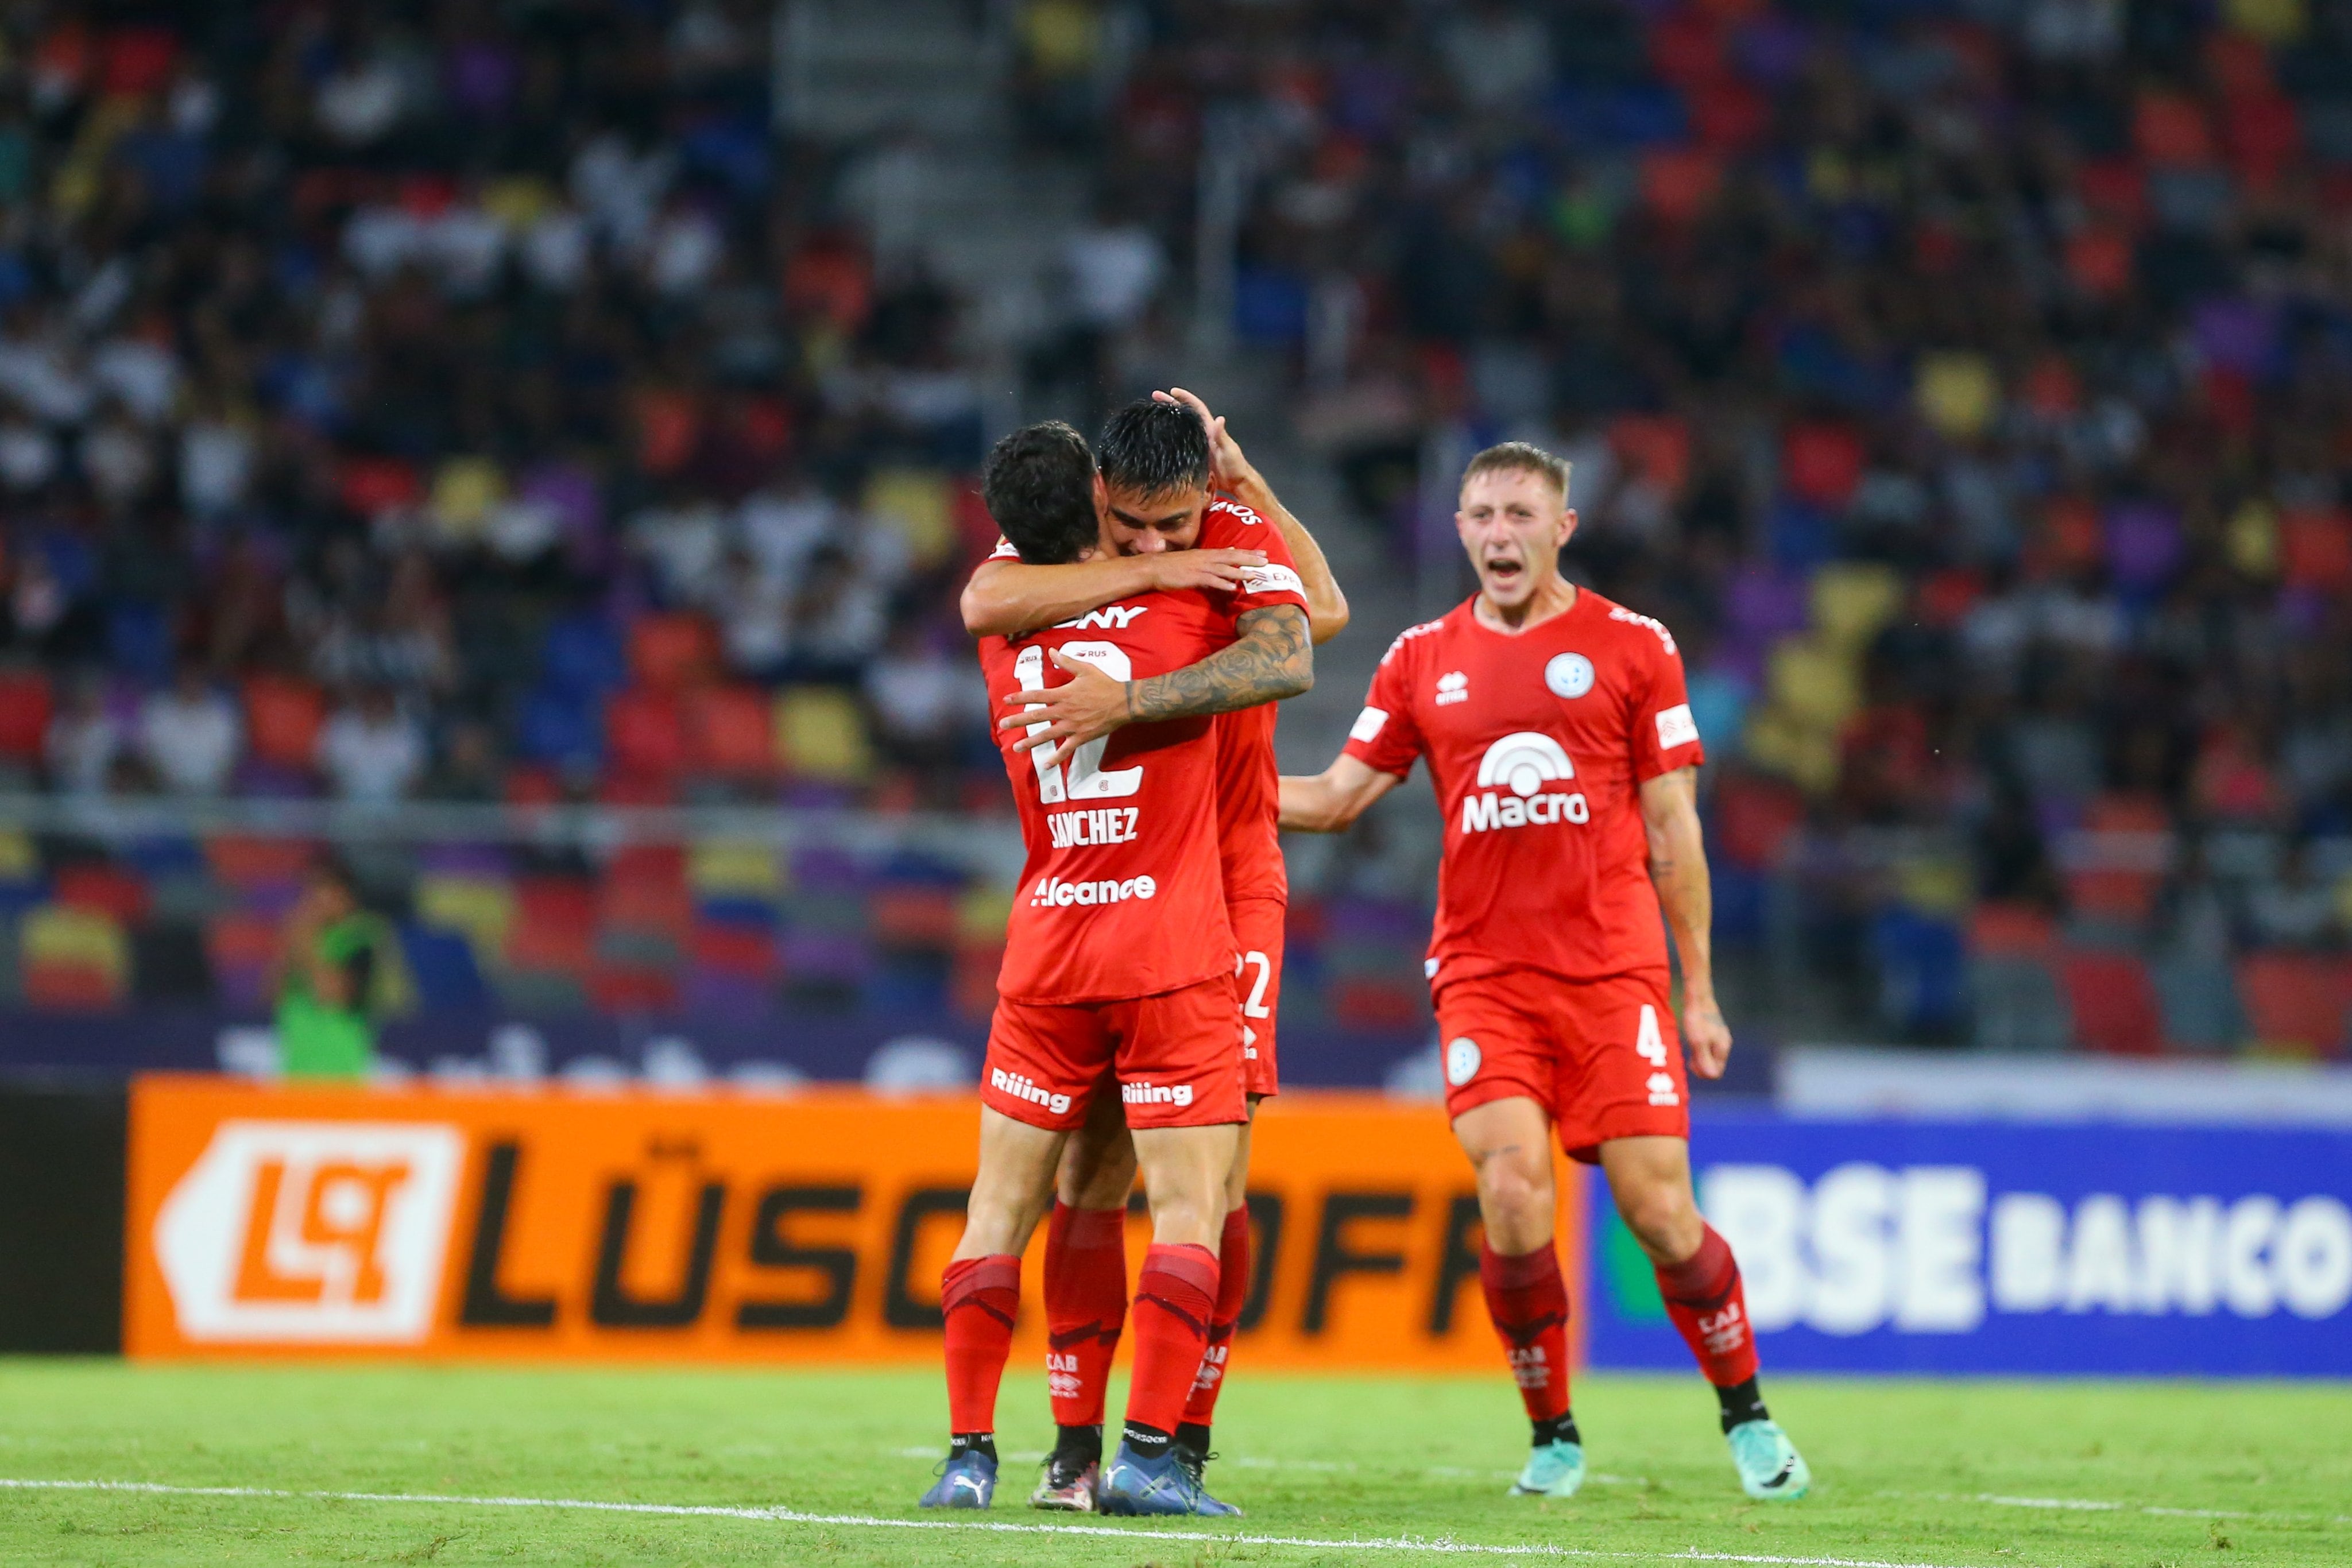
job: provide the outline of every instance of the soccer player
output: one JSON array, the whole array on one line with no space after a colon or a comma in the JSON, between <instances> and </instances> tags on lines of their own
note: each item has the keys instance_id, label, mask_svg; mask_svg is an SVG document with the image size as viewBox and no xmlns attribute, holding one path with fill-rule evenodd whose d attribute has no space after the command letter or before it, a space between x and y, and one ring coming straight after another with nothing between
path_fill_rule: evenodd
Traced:
<instances>
[{"instance_id":1,"label":"soccer player","mask_svg":"<svg viewBox=\"0 0 2352 1568\"><path fill-rule=\"evenodd\" d=\"M1340 831L1425 758L1445 821L1436 919L1428 957L1454 1131L1475 1169L1485 1233L1483 1291L1533 1426L1533 1448L1515 1493L1572 1496L1586 1469L1566 1378L1568 1300L1552 1240L1555 1197L1549 1134L1573 1157L1601 1166L1622 1218L1652 1261L1669 1313L1718 1396L1722 1426L1744 1489L1754 1499L1797 1499L1809 1486L1809 1469L1764 1406L1738 1268L1727 1245L1698 1212L1690 1180L1685 1071L1670 1008L1661 904L1682 963L1684 1041L1701 1077L1720 1076L1732 1041L1712 991L1709 887L1694 798L1702 757L1675 644L1665 626L1568 582L1557 561L1578 520L1568 505L1569 465L1531 445L1512 442L1477 454L1463 476L1456 525L1481 588L1443 619L1406 629L1384 656L1344 751L1321 776L1281 779L1281 825L1305 831Z\"/></svg>"},{"instance_id":2,"label":"soccer player","mask_svg":"<svg viewBox=\"0 0 2352 1568\"><path fill-rule=\"evenodd\" d=\"M983 669L1000 705L1021 708L1002 735L1029 856L1008 931L983 1077L980 1159L962 1235L942 1281L951 1448L925 1506L988 1507L995 1486L993 1409L1017 1307L1020 1256L1048 1199L1063 1144L1115 1081L1150 1187L1154 1235L1139 1287L1136 1359L1122 1443L1102 1479L1102 1506L1113 1512L1230 1513L1173 1455L1173 1434L1200 1365L1216 1299L1224 1184L1244 1115L1239 1013L1212 800L1218 760L1210 715L1291 695L1312 685L1312 657L1301 627L1293 648L1238 634L1229 596L1154 591L1015 642L992 637L981 648ZM1093 456L1074 431L1054 423L1014 433L992 452L984 479L987 503L1024 560L1062 562L1096 547ZM1121 689L1136 727L1093 741L1066 740L1040 711L1053 675L1100 670Z\"/></svg>"},{"instance_id":3,"label":"soccer player","mask_svg":"<svg viewBox=\"0 0 2352 1568\"><path fill-rule=\"evenodd\" d=\"M1118 410L1097 447L1104 549L1082 564L1035 565L998 558L982 564L962 599L967 628L975 633L1011 635L1084 613L1147 586L1231 588L1238 624L1245 629L1305 611L1313 643L1326 643L1347 625L1347 604L1314 538L1282 505L1224 426L1195 395L1180 389ZM1084 1512L1095 1508L1108 1379L1127 1312L1126 1209L1136 1158L1117 1106L1108 1103L1066 1147L1048 1232L1044 1286L1049 1332L1048 1371L1058 1438L1030 1500L1037 1508ZM1278 1089L1276 1035L1287 883L1276 829L1276 772L1273 745L1276 710L1272 705L1219 716L1217 812L1227 910L1235 936L1250 1113ZM1226 1189L1226 1213L1219 1245L1220 1289L1202 1365L1176 1434L1181 1458L1198 1477L1208 1462L1213 1418L1251 1275L1251 1234L1244 1203L1250 1134L1245 1124Z\"/></svg>"}]
</instances>

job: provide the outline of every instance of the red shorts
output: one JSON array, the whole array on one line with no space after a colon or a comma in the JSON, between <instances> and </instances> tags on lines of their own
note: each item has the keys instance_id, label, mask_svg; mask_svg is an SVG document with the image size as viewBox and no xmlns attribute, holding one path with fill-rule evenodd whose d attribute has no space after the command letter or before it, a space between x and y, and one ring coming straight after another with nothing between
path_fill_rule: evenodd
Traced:
<instances>
[{"instance_id":1,"label":"red shorts","mask_svg":"<svg viewBox=\"0 0 2352 1568\"><path fill-rule=\"evenodd\" d=\"M1115 1079L1130 1128L1175 1127L1239 1123L1245 1120L1238 1002L1233 983L1222 976L1168 993L1100 1003L1045 1006L1001 998L994 1012L980 1091L984 1104L1025 1124L1053 1131L1073 1131L1084 1122L1092 1095Z\"/></svg>"},{"instance_id":2,"label":"red shorts","mask_svg":"<svg viewBox=\"0 0 2352 1568\"><path fill-rule=\"evenodd\" d=\"M1244 1069L1246 1092L1254 1096L1270 1096L1278 1092L1276 1042L1286 911L1285 900L1255 896L1229 903L1228 912L1237 945L1236 987L1242 1009Z\"/></svg>"},{"instance_id":3,"label":"red shorts","mask_svg":"<svg viewBox=\"0 0 2352 1568\"><path fill-rule=\"evenodd\" d=\"M1591 981L1571 982L1538 970L1517 969L1444 984L1434 998L1450 1116L1455 1117L1478 1105L1510 1096L1528 1097L1548 1107L1562 1148L1572 1156L1591 1163L1601 1142L1639 1134L1688 1138L1688 1084L1664 969L1638 971Z\"/></svg>"}]
</instances>

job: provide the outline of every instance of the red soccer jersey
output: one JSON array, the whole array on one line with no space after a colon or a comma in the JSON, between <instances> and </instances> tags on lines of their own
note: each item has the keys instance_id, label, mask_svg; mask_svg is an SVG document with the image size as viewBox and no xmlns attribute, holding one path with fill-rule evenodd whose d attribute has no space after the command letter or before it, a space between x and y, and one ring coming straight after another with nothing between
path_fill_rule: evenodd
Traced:
<instances>
[{"instance_id":1,"label":"red soccer jersey","mask_svg":"<svg viewBox=\"0 0 2352 1568\"><path fill-rule=\"evenodd\" d=\"M1235 958L1220 869L1214 795L1219 762L1212 720L1201 718L1125 727L1049 763L1011 748L1022 730L998 730L1021 821L1028 857L1008 925L997 990L1005 998L1035 1005L1088 1003L1153 995L1232 973ZM1008 713L1002 699L1021 689L1056 687L1067 679L1045 654L1052 648L1094 664L1117 680L1148 678L1194 662L1234 641L1230 615L1208 595L1187 592L1145 594L1019 639L983 638L979 651L994 712Z\"/></svg>"},{"instance_id":2,"label":"red soccer jersey","mask_svg":"<svg viewBox=\"0 0 2352 1568\"><path fill-rule=\"evenodd\" d=\"M1569 611L1515 636L1478 623L1470 600L1440 620L1407 629L1385 654L1345 750L1375 768L1402 777L1424 756L1445 821L1438 906L1427 968L1433 984L1522 966L1580 981L1667 964L1660 910L1650 875L1637 787L1651 778L1704 760L1674 639L1663 624L1581 590Z\"/></svg>"},{"instance_id":3,"label":"red soccer jersey","mask_svg":"<svg viewBox=\"0 0 2352 1568\"><path fill-rule=\"evenodd\" d=\"M1216 808L1224 883L1228 898L1286 897L1286 872L1277 839L1278 788L1275 749L1276 704L1216 716L1219 753ZM1278 528L1236 499L1219 495L1207 508L1194 548L1254 549L1267 556L1265 566L1251 571L1238 591L1212 600L1234 617L1274 604L1289 603L1307 608L1294 558ZM990 559L1019 559L1010 542L1001 538Z\"/></svg>"}]
</instances>

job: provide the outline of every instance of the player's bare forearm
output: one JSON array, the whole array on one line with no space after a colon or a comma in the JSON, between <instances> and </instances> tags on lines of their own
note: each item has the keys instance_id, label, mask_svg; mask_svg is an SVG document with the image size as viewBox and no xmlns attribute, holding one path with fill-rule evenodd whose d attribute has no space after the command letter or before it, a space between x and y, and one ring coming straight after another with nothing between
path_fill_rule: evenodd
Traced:
<instances>
[{"instance_id":1,"label":"player's bare forearm","mask_svg":"<svg viewBox=\"0 0 2352 1568\"><path fill-rule=\"evenodd\" d=\"M1271 520L1281 533L1293 556L1307 603L1312 640L1318 647L1332 640L1348 626L1350 612L1348 602L1313 535L1281 502L1254 466L1235 476L1232 490L1237 499Z\"/></svg>"},{"instance_id":2,"label":"player's bare forearm","mask_svg":"<svg viewBox=\"0 0 2352 1568\"><path fill-rule=\"evenodd\" d=\"M1235 623L1240 635L1236 643L1191 665L1156 676L1127 683L1128 716L1132 722L1154 722L1234 711L1299 695L1313 687L1313 653L1306 612L1295 605L1278 604L1244 613Z\"/></svg>"},{"instance_id":3,"label":"player's bare forearm","mask_svg":"<svg viewBox=\"0 0 2352 1568\"><path fill-rule=\"evenodd\" d=\"M962 591L959 604L967 632L975 636L999 635L1012 637L1082 614L1116 600L1149 591L1144 558L1113 556L1080 562L1043 566L1010 559L982 562Z\"/></svg>"},{"instance_id":4,"label":"player's bare forearm","mask_svg":"<svg viewBox=\"0 0 2352 1568\"><path fill-rule=\"evenodd\" d=\"M1344 752L1322 775L1281 777L1278 783L1278 826L1284 830L1314 832L1344 831L1373 803L1401 781L1397 776L1376 769Z\"/></svg>"},{"instance_id":5,"label":"player's bare forearm","mask_svg":"<svg viewBox=\"0 0 2352 1568\"><path fill-rule=\"evenodd\" d=\"M1650 857L1650 870L1679 960L1683 983L1684 1037L1694 1071L1705 1078L1720 1077L1732 1042L1716 998L1711 967L1711 886L1696 803L1696 769L1684 768L1644 782L1640 792Z\"/></svg>"}]
</instances>

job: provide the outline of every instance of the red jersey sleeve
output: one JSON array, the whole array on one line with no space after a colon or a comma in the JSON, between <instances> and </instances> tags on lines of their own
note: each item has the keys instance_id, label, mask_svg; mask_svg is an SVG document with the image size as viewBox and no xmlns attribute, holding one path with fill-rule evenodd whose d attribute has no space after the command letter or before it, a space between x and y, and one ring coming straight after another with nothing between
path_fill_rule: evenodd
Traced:
<instances>
[{"instance_id":1,"label":"red jersey sleeve","mask_svg":"<svg viewBox=\"0 0 2352 1568\"><path fill-rule=\"evenodd\" d=\"M1409 640L1420 627L1401 634L1383 657L1368 691L1366 704L1351 728L1343 751L1375 769L1402 778L1410 773L1415 759L1424 754L1426 746L1412 710L1412 666Z\"/></svg>"},{"instance_id":2,"label":"red jersey sleeve","mask_svg":"<svg viewBox=\"0 0 2352 1568\"><path fill-rule=\"evenodd\" d=\"M1274 604L1289 603L1307 608L1303 585L1293 555L1277 527L1241 501L1221 496L1213 498L1205 515L1196 548L1254 549L1267 556L1264 566L1248 570L1233 599L1232 612L1236 616Z\"/></svg>"},{"instance_id":3,"label":"red jersey sleeve","mask_svg":"<svg viewBox=\"0 0 2352 1568\"><path fill-rule=\"evenodd\" d=\"M1630 725L1633 777L1637 784L1683 768L1700 766L1705 760L1703 747L1688 702L1683 664L1669 633L1657 622L1640 618L1656 636L1636 635L1646 654L1647 681L1633 692Z\"/></svg>"}]
</instances>

